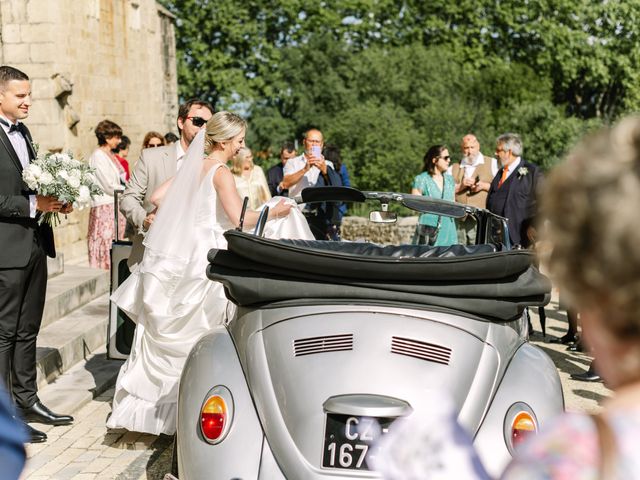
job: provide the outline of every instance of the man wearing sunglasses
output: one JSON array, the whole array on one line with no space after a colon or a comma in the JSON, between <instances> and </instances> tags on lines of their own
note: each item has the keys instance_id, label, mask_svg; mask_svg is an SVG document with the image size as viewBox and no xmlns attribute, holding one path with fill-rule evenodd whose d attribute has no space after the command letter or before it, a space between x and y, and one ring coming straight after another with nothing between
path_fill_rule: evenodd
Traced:
<instances>
[{"instance_id":1,"label":"man wearing sunglasses","mask_svg":"<svg viewBox=\"0 0 640 480\"><path fill-rule=\"evenodd\" d=\"M128 261L129 268L142 260L144 249L142 242L147 231L155 218L154 206L150 201L151 194L169 178L175 175L190 144L200 130L205 127L207 121L212 117L214 110L210 103L197 99L192 99L179 106L177 125L180 132L179 141L166 146L144 149L133 171L129 182L122 196L120 203L120 211L127 217L127 235L132 241L132 251Z\"/></svg>"}]
</instances>

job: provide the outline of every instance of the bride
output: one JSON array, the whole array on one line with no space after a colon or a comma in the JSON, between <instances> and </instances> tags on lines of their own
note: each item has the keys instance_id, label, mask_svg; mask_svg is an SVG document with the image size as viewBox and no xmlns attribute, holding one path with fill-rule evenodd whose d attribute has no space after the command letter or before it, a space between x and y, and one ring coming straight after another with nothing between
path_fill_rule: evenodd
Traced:
<instances>
[{"instance_id":1,"label":"bride","mask_svg":"<svg viewBox=\"0 0 640 480\"><path fill-rule=\"evenodd\" d=\"M179 379L189 351L199 338L215 326L227 322L233 313L233 306L225 298L222 285L206 278L207 252L213 248L226 248L225 231L236 227L240 220L242 201L236 189L234 179L226 164L244 145L246 122L236 114L222 111L215 114L190 145L178 174L155 191L151 200L159 207L156 218L144 242L146 248L142 262L112 296L112 300L137 323L131 354L120 370L116 384L112 412L106 427L156 434L174 434L176 429L176 408ZM264 231L272 238L290 238L313 239L305 219L292 200L275 198L269 202L269 220ZM256 224L260 212L250 210L245 213L244 225L250 227Z\"/></svg>"}]
</instances>

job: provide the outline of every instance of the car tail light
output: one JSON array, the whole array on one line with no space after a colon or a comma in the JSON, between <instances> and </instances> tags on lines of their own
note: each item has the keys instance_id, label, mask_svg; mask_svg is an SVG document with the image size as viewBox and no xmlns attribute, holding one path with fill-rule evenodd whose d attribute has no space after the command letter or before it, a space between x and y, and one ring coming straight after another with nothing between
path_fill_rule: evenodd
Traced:
<instances>
[{"instance_id":1,"label":"car tail light","mask_svg":"<svg viewBox=\"0 0 640 480\"><path fill-rule=\"evenodd\" d=\"M513 447L516 448L530 435L536 433L536 427L535 422L531 415L526 412L521 412L514 418L511 429L511 438Z\"/></svg>"},{"instance_id":2,"label":"car tail light","mask_svg":"<svg viewBox=\"0 0 640 480\"><path fill-rule=\"evenodd\" d=\"M504 428L504 434L505 442L510 453L513 455L515 450L530 436L538 432L538 422L531 408L526 404L522 402L517 402L510 407L505 415Z\"/></svg>"},{"instance_id":3,"label":"car tail light","mask_svg":"<svg viewBox=\"0 0 640 480\"><path fill-rule=\"evenodd\" d=\"M220 386L216 386L208 392L202 405L200 412L200 430L205 440L209 443L216 444L222 441L228 432L233 419L233 403L231 393L226 387Z\"/></svg>"}]
</instances>

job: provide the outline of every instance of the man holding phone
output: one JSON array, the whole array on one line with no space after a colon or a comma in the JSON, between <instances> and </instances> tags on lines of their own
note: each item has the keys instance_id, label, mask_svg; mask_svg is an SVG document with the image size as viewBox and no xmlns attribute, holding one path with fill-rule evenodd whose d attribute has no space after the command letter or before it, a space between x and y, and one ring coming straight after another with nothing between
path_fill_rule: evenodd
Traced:
<instances>
[{"instance_id":1,"label":"man holding phone","mask_svg":"<svg viewBox=\"0 0 640 480\"><path fill-rule=\"evenodd\" d=\"M452 174L456 183L456 202L470 205L480 208L486 208L487 195L492 181L498 170L497 159L483 155L480 151L480 145L474 134L467 134L462 138L461 147L463 157L460 163L452 165ZM475 220L469 216L456 220L458 235L458 242L462 244L475 244L476 236L476 229Z\"/></svg>"},{"instance_id":2,"label":"man holding phone","mask_svg":"<svg viewBox=\"0 0 640 480\"><path fill-rule=\"evenodd\" d=\"M293 198L299 195L303 189L308 187L331 186L342 186L341 178L335 171L332 162L326 161L322 153L324 141L322 132L316 128L311 128L305 132L303 141L304 153L288 160L284 166L284 177L282 181L282 190L289 190L289 197ZM333 218L334 210L332 205L326 204L314 205L314 209L305 208L304 212L311 229L317 239L326 239L331 238L330 233L335 222Z\"/></svg>"}]
</instances>

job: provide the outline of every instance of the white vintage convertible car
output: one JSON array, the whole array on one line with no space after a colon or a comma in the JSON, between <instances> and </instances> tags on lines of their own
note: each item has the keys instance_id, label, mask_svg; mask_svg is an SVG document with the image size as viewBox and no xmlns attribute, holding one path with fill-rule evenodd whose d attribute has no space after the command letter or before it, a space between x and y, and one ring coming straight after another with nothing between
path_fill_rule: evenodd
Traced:
<instances>
[{"instance_id":1,"label":"white vintage convertible car","mask_svg":"<svg viewBox=\"0 0 640 480\"><path fill-rule=\"evenodd\" d=\"M272 240L261 237L261 224L254 233L227 231L228 249L209 251L208 278L224 284L227 297L238 307L229 324L215 328L195 345L188 359L180 383L174 474L181 479L318 479L375 478L379 475L370 469L370 457L375 454L375 441L396 418L413 416L427 408L426 391L444 390L454 399L460 424L473 436L475 446L490 473L498 475L521 440L565 408L557 370L545 353L528 342L525 308L548 303L551 283L535 268L531 252L509 249L506 220L483 210L445 201L391 192L360 192L349 188L305 189L302 203L332 200L373 203L372 222L393 222L398 208L460 218L469 214L477 220L478 244L437 247L410 245L380 245L364 242Z\"/></svg>"}]
</instances>

